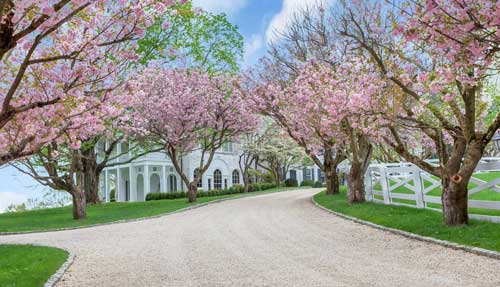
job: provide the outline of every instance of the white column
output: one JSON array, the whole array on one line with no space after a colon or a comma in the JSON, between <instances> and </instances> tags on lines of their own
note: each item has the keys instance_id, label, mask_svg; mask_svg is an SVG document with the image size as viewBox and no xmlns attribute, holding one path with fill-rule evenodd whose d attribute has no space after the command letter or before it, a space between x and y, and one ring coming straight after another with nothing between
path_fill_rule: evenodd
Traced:
<instances>
[{"instance_id":1,"label":"white column","mask_svg":"<svg viewBox=\"0 0 500 287\"><path fill-rule=\"evenodd\" d=\"M121 172L120 168L117 168L116 170L115 187L115 197L117 202L119 202L123 201L121 196L122 192L121 179Z\"/></svg>"},{"instance_id":2,"label":"white column","mask_svg":"<svg viewBox=\"0 0 500 287\"><path fill-rule=\"evenodd\" d=\"M110 202L110 195L109 180L109 176L107 168L104 172L105 178L105 183L104 181L105 187L105 192L106 202Z\"/></svg>"},{"instance_id":3,"label":"white column","mask_svg":"<svg viewBox=\"0 0 500 287\"><path fill-rule=\"evenodd\" d=\"M149 171L149 167L148 165L144 165L144 196L146 197L150 192L150 180Z\"/></svg>"},{"instance_id":4,"label":"white column","mask_svg":"<svg viewBox=\"0 0 500 287\"><path fill-rule=\"evenodd\" d=\"M161 178L162 184L160 185L161 187L161 192L167 192L168 186L167 181L166 170L166 166L164 165L162 165L161 168L162 177Z\"/></svg>"},{"instance_id":5,"label":"white column","mask_svg":"<svg viewBox=\"0 0 500 287\"><path fill-rule=\"evenodd\" d=\"M137 199L137 182L136 184L137 177L135 169L133 165L129 165L129 169L130 185L130 197L131 201L138 201L143 199Z\"/></svg>"}]
</instances>

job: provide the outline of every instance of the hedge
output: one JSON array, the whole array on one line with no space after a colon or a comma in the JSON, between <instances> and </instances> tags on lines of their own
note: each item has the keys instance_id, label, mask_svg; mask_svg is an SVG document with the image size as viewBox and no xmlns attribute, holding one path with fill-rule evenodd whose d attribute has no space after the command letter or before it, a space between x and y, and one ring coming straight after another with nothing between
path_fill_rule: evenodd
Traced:
<instances>
[{"instance_id":1,"label":"hedge","mask_svg":"<svg viewBox=\"0 0 500 287\"><path fill-rule=\"evenodd\" d=\"M207 197L227 195L234 194L244 193L244 186L240 185L235 185L227 189L219 190L212 190L208 191L200 190L197 191L197 197ZM157 193L149 193L146 197L146 201L159 200L168 200L182 198L187 198L187 193L185 192L167 193L159 192ZM249 185L249 192L260 191L271 189L276 187L274 183L267 183L254 183Z\"/></svg>"},{"instance_id":2,"label":"hedge","mask_svg":"<svg viewBox=\"0 0 500 287\"><path fill-rule=\"evenodd\" d=\"M313 187L316 188L322 188L323 187L323 183L321 181L317 181L315 182Z\"/></svg>"},{"instance_id":3,"label":"hedge","mask_svg":"<svg viewBox=\"0 0 500 287\"><path fill-rule=\"evenodd\" d=\"M314 186L314 181L312 180L303 180L300 185L301 187L306 186L312 186L310 187Z\"/></svg>"},{"instance_id":4,"label":"hedge","mask_svg":"<svg viewBox=\"0 0 500 287\"><path fill-rule=\"evenodd\" d=\"M298 185L298 183L296 179L290 178L288 179L286 179L285 182L285 186L288 187L297 187Z\"/></svg>"}]
</instances>

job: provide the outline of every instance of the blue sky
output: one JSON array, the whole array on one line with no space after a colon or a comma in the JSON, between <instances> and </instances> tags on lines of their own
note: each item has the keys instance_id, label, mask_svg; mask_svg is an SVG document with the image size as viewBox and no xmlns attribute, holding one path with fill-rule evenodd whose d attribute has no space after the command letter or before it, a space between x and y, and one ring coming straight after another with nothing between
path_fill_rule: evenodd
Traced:
<instances>
[{"instance_id":1,"label":"blue sky","mask_svg":"<svg viewBox=\"0 0 500 287\"><path fill-rule=\"evenodd\" d=\"M256 63L258 59L265 55L267 45L270 41L275 40L273 31L281 31L286 28L287 20L297 11L306 6L315 4L318 0L193 0L195 5L202 8L207 11L215 13L225 13L228 17L230 21L238 26L241 34L245 37L245 52L243 62L243 67L246 68ZM24 202L29 198L38 198L42 196L43 192L46 188L39 185L28 176L18 173L11 167L0 168L0 213L10 204L14 203L18 204Z\"/></svg>"},{"instance_id":2,"label":"blue sky","mask_svg":"<svg viewBox=\"0 0 500 287\"><path fill-rule=\"evenodd\" d=\"M255 63L261 57L265 54L266 40L266 33L272 20L281 10L283 5L282 0L206 0L194 0L194 4L212 13L225 13L228 17L230 21L238 26L240 33L245 37L245 52L242 66L247 67Z\"/></svg>"},{"instance_id":3,"label":"blue sky","mask_svg":"<svg viewBox=\"0 0 500 287\"><path fill-rule=\"evenodd\" d=\"M276 40L275 31L283 31L286 27L288 19L296 12L309 5L309 6L317 4L319 0L193 0L195 6L201 7L207 11L215 13L225 13L228 17L230 21L238 26L241 34L245 37L245 54L243 64L244 68L248 67L256 63L258 59L265 55L267 44L271 41ZM323 0L320 2L329 3L333 3L335 0Z\"/></svg>"}]
</instances>

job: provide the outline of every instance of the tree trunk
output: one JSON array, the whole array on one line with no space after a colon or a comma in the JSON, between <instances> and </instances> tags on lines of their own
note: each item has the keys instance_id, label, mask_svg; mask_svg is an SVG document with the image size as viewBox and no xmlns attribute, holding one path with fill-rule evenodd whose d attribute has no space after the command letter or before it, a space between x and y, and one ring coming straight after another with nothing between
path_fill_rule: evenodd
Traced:
<instances>
[{"instance_id":1,"label":"tree trunk","mask_svg":"<svg viewBox=\"0 0 500 287\"><path fill-rule=\"evenodd\" d=\"M460 151L451 156L441 174L442 194L442 207L444 223L449 226L458 226L468 224L468 184L473 173L484 152L485 143L478 140L471 140L466 147L463 143L457 140L454 146L456 151Z\"/></svg>"},{"instance_id":2,"label":"tree trunk","mask_svg":"<svg viewBox=\"0 0 500 287\"><path fill-rule=\"evenodd\" d=\"M101 202L100 198L99 197L99 180L100 176L99 174L94 171L96 170L89 171L87 170L84 175L84 185L86 200L87 204L97 204Z\"/></svg>"},{"instance_id":3,"label":"tree trunk","mask_svg":"<svg viewBox=\"0 0 500 287\"><path fill-rule=\"evenodd\" d=\"M275 179L275 183L276 187L280 187L281 185L281 180L279 176L276 178Z\"/></svg>"},{"instance_id":4,"label":"tree trunk","mask_svg":"<svg viewBox=\"0 0 500 287\"><path fill-rule=\"evenodd\" d=\"M249 192L249 186L250 182L248 174L245 172L244 171L243 176L244 191L245 193Z\"/></svg>"},{"instance_id":5,"label":"tree trunk","mask_svg":"<svg viewBox=\"0 0 500 287\"><path fill-rule=\"evenodd\" d=\"M339 194L340 192L339 179L338 174L335 166L335 168L328 170L325 171L326 188L326 194L328 195L332 195Z\"/></svg>"},{"instance_id":6,"label":"tree trunk","mask_svg":"<svg viewBox=\"0 0 500 287\"><path fill-rule=\"evenodd\" d=\"M279 167L275 167L274 169L273 167L273 173L272 171L274 178L275 184L278 186L280 186L281 180L281 176L280 169Z\"/></svg>"},{"instance_id":7,"label":"tree trunk","mask_svg":"<svg viewBox=\"0 0 500 287\"><path fill-rule=\"evenodd\" d=\"M188 185L188 193L187 191L188 202L196 202L197 198L197 184L192 182Z\"/></svg>"},{"instance_id":8,"label":"tree trunk","mask_svg":"<svg viewBox=\"0 0 500 287\"><path fill-rule=\"evenodd\" d=\"M79 190L75 190L70 194L72 195L73 211L73 219L78 220L85 219L87 218L86 209L86 204L85 193Z\"/></svg>"},{"instance_id":9,"label":"tree trunk","mask_svg":"<svg viewBox=\"0 0 500 287\"><path fill-rule=\"evenodd\" d=\"M351 143L350 143L352 154L351 168L348 174L347 173L348 187L347 198L349 203L360 203L365 202L365 192L364 177L369 165L371 158L373 148L368 137L363 134L359 134L353 133L351 136Z\"/></svg>"},{"instance_id":10,"label":"tree trunk","mask_svg":"<svg viewBox=\"0 0 500 287\"><path fill-rule=\"evenodd\" d=\"M349 203L360 203L365 202L365 195L364 176L364 172L361 164L357 163L353 163L348 174L347 173L348 187L347 197Z\"/></svg>"},{"instance_id":11,"label":"tree trunk","mask_svg":"<svg viewBox=\"0 0 500 287\"><path fill-rule=\"evenodd\" d=\"M100 203L99 192L99 179L100 175L97 169L97 156L93 148L82 148L81 152L83 156L82 159L84 188L86 200L86 204L95 204Z\"/></svg>"},{"instance_id":12,"label":"tree trunk","mask_svg":"<svg viewBox=\"0 0 500 287\"><path fill-rule=\"evenodd\" d=\"M442 185L443 191L441 196L443 213L444 223L449 226L456 226L468 224L468 190L467 185L462 182L456 182L459 178L456 176L450 180L446 179L442 179Z\"/></svg>"}]
</instances>

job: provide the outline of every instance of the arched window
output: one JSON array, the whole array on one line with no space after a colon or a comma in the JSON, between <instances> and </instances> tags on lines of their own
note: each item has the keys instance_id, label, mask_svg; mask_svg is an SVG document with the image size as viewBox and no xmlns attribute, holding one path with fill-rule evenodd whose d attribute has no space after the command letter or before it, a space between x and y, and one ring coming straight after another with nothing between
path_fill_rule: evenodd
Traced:
<instances>
[{"instance_id":1,"label":"arched window","mask_svg":"<svg viewBox=\"0 0 500 287\"><path fill-rule=\"evenodd\" d=\"M232 183L233 185L238 184L240 184L240 176L239 171L235 169L234 171L233 169L232 176Z\"/></svg>"},{"instance_id":2,"label":"arched window","mask_svg":"<svg viewBox=\"0 0 500 287\"><path fill-rule=\"evenodd\" d=\"M192 177L196 178L194 179L199 178L197 185L198 188L202 188L203 186L203 180L202 176L200 179L199 176L199 171L197 167L194 171L194 176Z\"/></svg>"},{"instance_id":3,"label":"arched window","mask_svg":"<svg viewBox=\"0 0 500 287\"><path fill-rule=\"evenodd\" d=\"M218 169L217 168L214 172L214 189L222 189L222 174L220 170Z\"/></svg>"},{"instance_id":4,"label":"arched window","mask_svg":"<svg viewBox=\"0 0 500 287\"><path fill-rule=\"evenodd\" d=\"M157 174L155 173L150 176L150 192L155 193L161 192L161 183L160 176Z\"/></svg>"},{"instance_id":5,"label":"arched window","mask_svg":"<svg viewBox=\"0 0 500 287\"><path fill-rule=\"evenodd\" d=\"M172 174L173 175L169 175L169 191L172 192L177 192L177 178L176 176Z\"/></svg>"}]
</instances>

